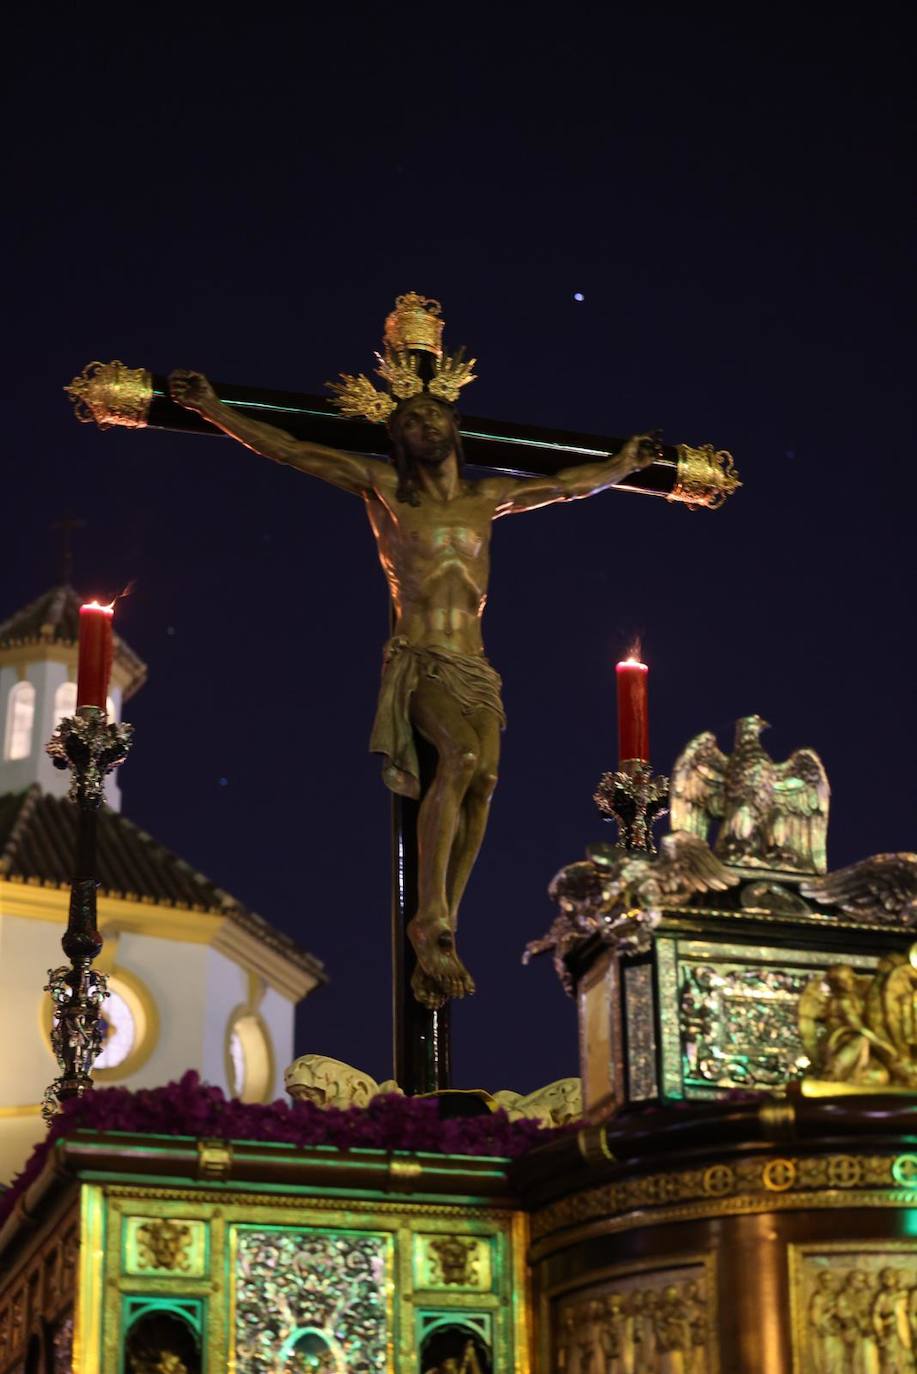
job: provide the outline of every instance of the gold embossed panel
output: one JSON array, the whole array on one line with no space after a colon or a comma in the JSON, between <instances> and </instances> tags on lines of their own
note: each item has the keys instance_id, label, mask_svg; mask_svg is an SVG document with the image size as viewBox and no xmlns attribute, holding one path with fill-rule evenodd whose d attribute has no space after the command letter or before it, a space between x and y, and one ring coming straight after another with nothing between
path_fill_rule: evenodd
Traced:
<instances>
[{"instance_id":1,"label":"gold embossed panel","mask_svg":"<svg viewBox=\"0 0 917 1374\"><path fill-rule=\"evenodd\" d=\"M917 1366L917 1240L791 1246L789 1258L793 1322L794 1374L860 1374L910 1374Z\"/></svg>"},{"instance_id":2,"label":"gold embossed panel","mask_svg":"<svg viewBox=\"0 0 917 1374\"><path fill-rule=\"evenodd\" d=\"M416 1234L414 1238L414 1285L419 1290L451 1290L490 1291L493 1283L492 1243L489 1239L461 1234Z\"/></svg>"},{"instance_id":3,"label":"gold embossed panel","mask_svg":"<svg viewBox=\"0 0 917 1374\"><path fill-rule=\"evenodd\" d=\"M629 1371L638 1374L719 1374L715 1327L715 1279L712 1258L697 1256L608 1271L587 1286L565 1292L554 1298L552 1316L553 1371Z\"/></svg>"},{"instance_id":4,"label":"gold embossed panel","mask_svg":"<svg viewBox=\"0 0 917 1374\"><path fill-rule=\"evenodd\" d=\"M280 1369L326 1370L339 1374L391 1374L394 1339L393 1283L394 1238L389 1234L351 1229L336 1230L300 1227L240 1226L232 1228L234 1284L233 1306L234 1368L238 1374L271 1374Z\"/></svg>"},{"instance_id":5,"label":"gold embossed panel","mask_svg":"<svg viewBox=\"0 0 917 1374\"><path fill-rule=\"evenodd\" d=\"M204 1274L207 1260L206 1224L199 1220L160 1216L127 1216L124 1222L124 1273L131 1275L153 1274L162 1275L170 1274L176 1277L197 1277Z\"/></svg>"},{"instance_id":6,"label":"gold embossed panel","mask_svg":"<svg viewBox=\"0 0 917 1374\"><path fill-rule=\"evenodd\" d=\"M780 1093L788 1082L802 1076L810 1065L798 1028L798 998L813 975L837 962L837 953L662 938L657 943L664 1095L671 1098L706 1099L734 1089L752 1089ZM845 954L844 961L860 971L873 970L877 957Z\"/></svg>"}]
</instances>

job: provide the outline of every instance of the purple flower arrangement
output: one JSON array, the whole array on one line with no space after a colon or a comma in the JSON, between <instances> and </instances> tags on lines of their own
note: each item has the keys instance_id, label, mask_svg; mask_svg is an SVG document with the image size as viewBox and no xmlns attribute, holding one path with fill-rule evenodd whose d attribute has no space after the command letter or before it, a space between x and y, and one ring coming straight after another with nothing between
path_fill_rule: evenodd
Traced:
<instances>
[{"instance_id":1,"label":"purple flower arrangement","mask_svg":"<svg viewBox=\"0 0 917 1374\"><path fill-rule=\"evenodd\" d=\"M366 1108L324 1109L305 1101L290 1103L280 1099L269 1105L247 1104L226 1097L219 1087L202 1082L195 1071L187 1071L180 1080L158 1088L133 1091L118 1087L95 1089L67 1103L8 1190L0 1196L0 1224L8 1216L18 1198L38 1175L55 1140L78 1131L160 1134L245 1141L285 1143L303 1148L324 1145L344 1150L357 1148L516 1158L568 1128L547 1129L530 1120L511 1121L503 1110L474 1117L442 1118L436 1098L415 1099L394 1094L375 1097Z\"/></svg>"}]
</instances>

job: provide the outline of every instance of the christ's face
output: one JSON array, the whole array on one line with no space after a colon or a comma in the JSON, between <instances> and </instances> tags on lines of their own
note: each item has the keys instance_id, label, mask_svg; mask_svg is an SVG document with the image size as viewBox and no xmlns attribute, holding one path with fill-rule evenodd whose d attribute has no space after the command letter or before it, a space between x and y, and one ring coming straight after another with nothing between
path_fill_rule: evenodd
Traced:
<instances>
[{"instance_id":1,"label":"christ's face","mask_svg":"<svg viewBox=\"0 0 917 1374\"><path fill-rule=\"evenodd\" d=\"M436 467L443 463L454 449L455 437L454 422L450 411L432 397L421 395L407 404L401 412L398 422L405 448L412 461L428 466Z\"/></svg>"}]
</instances>

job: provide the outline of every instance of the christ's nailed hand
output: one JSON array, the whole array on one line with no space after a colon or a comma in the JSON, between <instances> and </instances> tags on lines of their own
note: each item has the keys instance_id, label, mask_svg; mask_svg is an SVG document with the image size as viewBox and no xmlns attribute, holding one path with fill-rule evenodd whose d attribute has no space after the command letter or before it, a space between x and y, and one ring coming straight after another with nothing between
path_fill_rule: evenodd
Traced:
<instances>
[{"instance_id":1,"label":"christ's nailed hand","mask_svg":"<svg viewBox=\"0 0 917 1374\"><path fill-rule=\"evenodd\" d=\"M171 397L177 404L206 416L210 407L218 403L218 398L208 379L202 374L192 371L179 369L172 372L169 377L169 388Z\"/></svg>"},{"instance_id":2,"label":"christ's nailed hand","mask_svg":"<svg viewBox=\"0 0 917 1374\"><path fill-rule=\"evenodd\" d=\"M649 434L635 435L627 440L619 452L618 456L630 463L630 469L635 471L650 466L659 455L659 446L658 439L653 435Z\"/></svg>"}]
</instances>

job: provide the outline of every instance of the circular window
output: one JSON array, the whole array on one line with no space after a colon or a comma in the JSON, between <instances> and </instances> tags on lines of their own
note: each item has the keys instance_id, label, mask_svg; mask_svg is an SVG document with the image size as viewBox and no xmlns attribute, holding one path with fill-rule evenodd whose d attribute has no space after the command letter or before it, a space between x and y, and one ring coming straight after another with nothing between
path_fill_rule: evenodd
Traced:
<instances>
[{"instance_id":1,"label":"circular window","mask_svg":"<svg viewBox=\"0 0 917 1374\"><path fill-rule=\"evenodd\" d=\"M244 1102L264 1102L270 1100L274 1079L274 1056L269 1033L262 1019L256 1012L242 1008L233 1013L228 1024L226 1044L226 1070L230 1095Z\"/></svg>"},{"instance_id":2,"label":"circular window","mask_svg":"<svg viewBox=\"0 0 917 1374\"><path fill-rule=\"evenodd\" d=\"M101 1050L93 1065L92 1074L100 1082L121 1080L136 1072L147 1060L154 1049L158 1036L158 1017L152 996L139 978L125 969L117 968L108 977L109 996L102 1001L100 1012L103 1033ZM50 1050L50 1034L53 1022L53 1009L49 998L45 997L42 1003L42 1028Z\"/></svg>"},{"instance_id":3,"label":"circular window","mask_svg":"<svg viewBox=\"0 0 917 1374\"><path fill-rule=\"evenodd\" d=\"M125 1062L136 1042L138 1029L135 1017L127 1001L115 987L110 986L109 993L102 1006L101 1015L103 1030L102 1048L94 1063L95 1071L117 1067Z\"/></svg>"}]
</instances>

